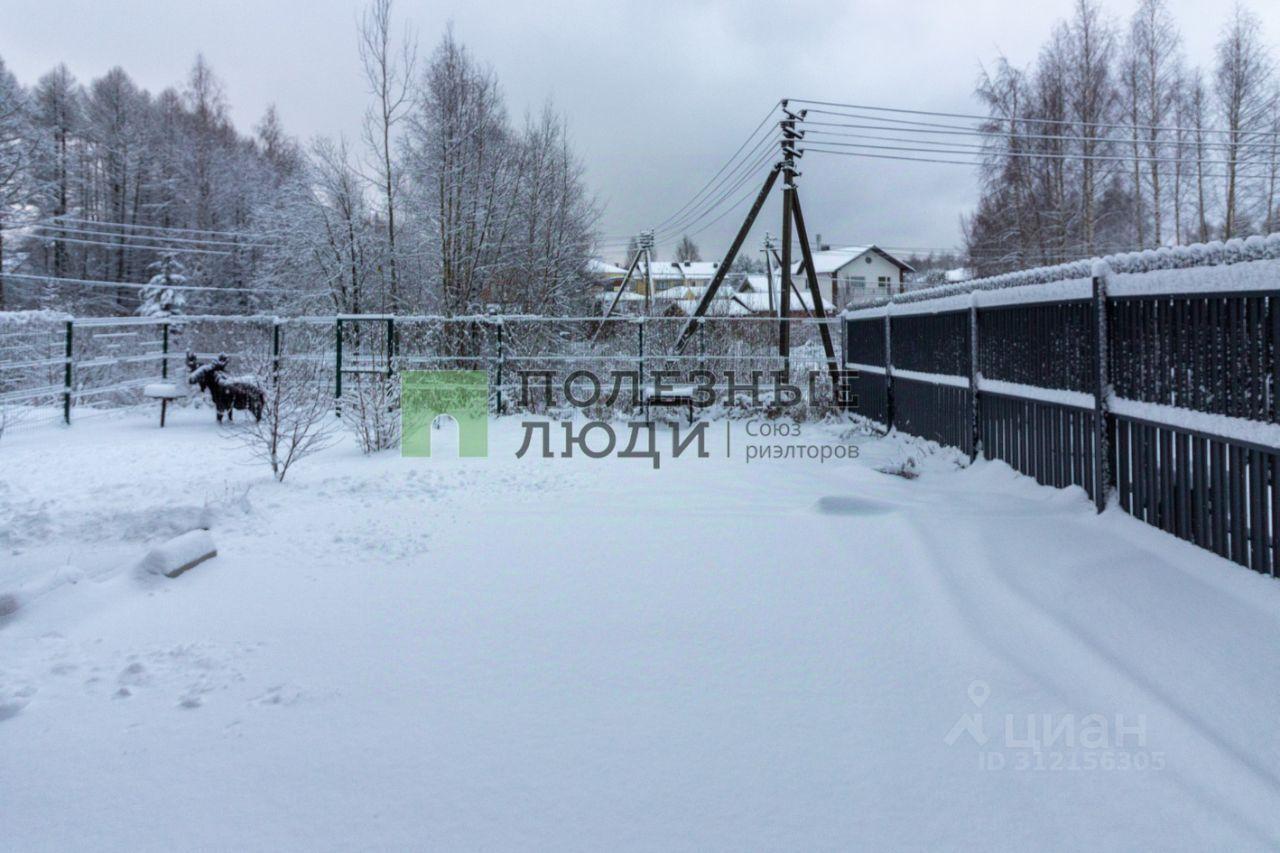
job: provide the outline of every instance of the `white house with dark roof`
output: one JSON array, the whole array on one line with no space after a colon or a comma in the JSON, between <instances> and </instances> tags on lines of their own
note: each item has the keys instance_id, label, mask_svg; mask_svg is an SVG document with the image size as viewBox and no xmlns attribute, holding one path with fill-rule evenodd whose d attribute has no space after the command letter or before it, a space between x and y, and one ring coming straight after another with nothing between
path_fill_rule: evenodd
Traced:
<instances>
[{"instance_id":1,"label":"white house with dark roof","mask_svg":"<svg viewBox=\"0 0 1280 853\"><path fill-rule=\"evenodd\" d=\"M849 305L885 296L901 291L905 273L915 272L913 267L874 245L833 248L824 248L813 253L815 271L823 298L841 311ZM804 261L800 260L794 266L793 275L805 277Z\"/></svg>"}]
</instances>

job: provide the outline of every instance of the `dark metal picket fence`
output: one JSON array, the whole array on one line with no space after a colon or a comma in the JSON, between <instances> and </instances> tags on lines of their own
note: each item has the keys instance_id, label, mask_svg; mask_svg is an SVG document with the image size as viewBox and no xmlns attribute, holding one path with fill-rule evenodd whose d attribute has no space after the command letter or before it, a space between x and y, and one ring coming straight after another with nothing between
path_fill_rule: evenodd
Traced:
<instances>
[{"instance_id":1,"label":"dark metal picket fence","mask_svg":"<svg viewBox=\"0 0 1280 853\"><path fill-rule=\"evenodd\" d=\"M1280 262L1266 258L1237 265L1115 274L1103 269L1098 275L965 293L952 292L854 311L846 315L846 364L860 413L881 424L989 459L999 459L1044 485L1083 487L1101 511L1109 499L1132 516L1261 573L1280 576Z\"/></svg>"}]
</instances>

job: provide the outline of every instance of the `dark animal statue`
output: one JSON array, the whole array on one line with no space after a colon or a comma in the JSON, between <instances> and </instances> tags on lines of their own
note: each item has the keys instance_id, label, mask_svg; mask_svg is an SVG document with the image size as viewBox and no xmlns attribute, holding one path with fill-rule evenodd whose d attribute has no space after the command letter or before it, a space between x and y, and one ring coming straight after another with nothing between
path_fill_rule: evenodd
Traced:
<instances>
[{"instance_id":1,"label":"dark animal statue","mask_svg":"<svg viewBox=\"0 0 1280 853\"><path fill-rule=\"evenodd\" d=\"M193 353L187 353L187 364L189 371L188 382L198 386L202 392L208 389L215 405L217 421L221 423L225 412L228 422L233 422L233 410L248 410L260 422L265 404L265 392L253 380L242 378L231 378L225 375L228 362L227 355L222 354L213 362L200 365Z\"/></svg>"}]
</instances>

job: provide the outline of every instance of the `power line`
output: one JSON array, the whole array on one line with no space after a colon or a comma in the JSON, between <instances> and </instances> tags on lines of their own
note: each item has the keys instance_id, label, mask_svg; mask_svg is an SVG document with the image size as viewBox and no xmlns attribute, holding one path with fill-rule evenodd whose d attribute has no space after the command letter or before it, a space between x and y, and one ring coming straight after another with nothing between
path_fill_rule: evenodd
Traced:
<instances>
[{"instance_id":1,"label":"power line","mask_svg":"<svg viewBox=\"0 0 1280 853\"><path fill-rule=\"evenodd\" d=\"M958 160L871 153L862 151L834 150L811 146L806 146L805 151L810 152L875 159L979 167L989 165L980 161L974 160ZM1213 173L1199 176L1210 179L1227 179L1229 175ZM1238 173L1234 176L1238 179L1261 179L1257 176L1253 176ZM1064 156L1045 158L1069 161L1079 158ZM891 148L890 150L911 150Z\"/></svg>"},{"instance_id":2,"label":"power line","mask_svg":"<svg viewBox=\"0 0 1280 853\"><path fill-rule=\"evenodd\" d=\"M695 236L701 233L730 213L741 208L743 204L751 199L758 194L759 190L753 186L749 189L747 193L735 201L721 213L713 219L707 222L696 230L690 232L690 236Z\"/></svg>"},{"instance_id":3,"label":"power line","mask_svg":"<svg viewBox=\"0 0 1280 853\"><path fill-rule=\"evenodd\" d=\"M658 230L682 213L699 198L716 179L732 164L751 141L769 121L777 109L780 102L776 102L770 106L769 110L744 141L729 159L711 179L683 206L665 219L654 226L653 230Z\"/></svg>"},{"instance_id":4,"label":"power line","mask_svg":"<svg viewBox=\"0 0 1280 853\"><path fill-rule=\"evenodd\" d=\"M0 273L0 278L35 281L62 285L64 284L88 287L145 289L154 288L184 292L241 292L258 294L275 293L297 293L323 295L320 291L299 289L185 285L157 283L119 282L114 281L47 276L17 273Z\"/></svg>"},{"instance_id":5,"label":"power line","mask_svg":"<svg viewBox=\"0 0 1280 853\"><path fill-rule=\"evenodd\" d=\"M713 201L702 206L701 211L691 218L687 214L679 225L663 233L662 239L668 239L675 236L679 232L687 230L709 215L727 198L737 191L741 186L752 178L758 176L760 168L777 156L771 145L766 146L765 150L746 166L745 170L739 169L741 173L733 184L727 188ZM776 143L778 138L774 138L769 142Z\"/></svg>"},{"instance_id":6,"label":"power line","mask_svg":"<svg viewBox=\"0 0 1280 853\"><path fill-rule=\"evenodd\" d=\"M1230 149L1251 148L1259 145L1266 151L1280 146L1280 141L1252 143L1201 142L1192 139L1142 138L1085 137L1072 135L1028 133L929 123L909 123L909 127L895 124L870 125L806 120L805 126L810 132L841 136L859 137L857 134L848 134L831 131L812 129L830 127L882 131L893 131L918 134L929 134L1021 140L1059 141L1072 142L1100 142L1126 146L1137 144L1148 149L1154 143L1157 147L1170 146L1182 148ZM870 116L866 120L886 122L898 121ZM915 127L919 124L927 124L927 127Z\"/></svg>"},{"instance_id":7,"label":"power line","mask_svg":"<svg viewBox=\"0 0 1280 853\"><path fill-rule=\"evenodd\" d=\"M174 247L162 247L134 245L116 242L105 242L66 237L56 237L44 235L31 235L30 239L46 241L105 247L122 250L149 251L190 254L224 256L232 256L232 252L220 250Z\"/></svg>"},{"instance_id":8,"label":"power line","mask_svg":"<svg viewBox=\"0 0 1280 853\"><path fill-rule=\"evenodd\" d=\"M1198 158L1193 161L1143 155L1119 154L1072 154L1031 151L1000 150L989 154L994 157L1012 157L1051 160L1124 162L1185 163L1194 162L1199 164L1249 166L1257 164L1244 161L1214 160ZM865 148L906 152L952 154L986 154L990 151L986 146L965 143L947 142L938 142L890 137L861 136L871 140L910 142L919 145L931 145L936 147L924 148L844 142L826 139L818 139L819 144L853 148ZM812 134L825 134L820 130L813 130Z\"/></svg>"},{"instance_id":9,"label":"power line","mask_svg":"<svg viewBox=\"0 0 1280 853\"><path fill-rule=\"evenodd\" d=\"M203 245L228 246L236 248L253 248L268 247L267 243L254 243L216 239L198 239L171 237L143 234L122 234L118 232L88 229L57 225L44 225L38 223L27 227L45 231L52 231L132 240L136 239L154 242L177 243Z\"/></svg>"},{"instance_id":10,"label":"power line","mask_svg":"<svg viewBox=\"0 0 1280 853\"><path fill-rule=\"evenodd\" d=\"M773 148L781 138L777 130L756 140L749 150L744 151L775 111L775 104L735 153L685 206L686 210L668 217L663 221L665 227L654 229L657 241L671 239L697 225L713 213L746 182L757 175L760 168L776 155ZM629 247L631 237L600 241L596 246L601 249ZM726 214L721 213L714 222ZM696 233L706 229L704 225Z\"/></svg>"},{"instance_id":11,"label":"power line","mask_svg":"<svg viewBox=\"0 0 1280 853\"><path fill-rule=\"evenodd\" d=\"M198 234L215 234L225 236L240 236L254 238L268 236L262 233L253 233L222 229L195 229L172 226L162 226L128 223L71 216L67 215L57 215L42 221L45 222L71 222L99 226L111 226L130 229Z\"/></svg>"},{"instance_id":12,"label":"power line","mask_svg":"<svg viewBox=\"0 0 1280 853\"><path fill-rule=\"evenodd\" d=\"M1172 126L1159 126L1093 121L1081 121L1070 119L1049 119L1030 117L1005 118L998 116L985 116L970 114L862 105L794 98L790 100L800 103L865 111L982 121L1016 121L1073 126L1164 132L1178 132L1256 135L1280 138L1280 132L1272 131L1237 130L1203 127L1198 129ZM813 112L827 114L824 110L814 108Z\"/></svg>"},{"instance_id":13,"label":"power line","mask_svg":"<svg viewBox=\"0 0 1280 853\"><path fill-rule=\"evenodd\" d=\"M656 230L655 235L658 239L668 239L674 236L712 211L729 195L733 194L745 179L749 179L764 161L777 156L774 147L781 138L777 133L763 138L754 146L749 154L731 171L725 174L716 185L714 192L719 192L715 197L708 196L696 206L662 229Z\"/></svg>"}]
</instances>

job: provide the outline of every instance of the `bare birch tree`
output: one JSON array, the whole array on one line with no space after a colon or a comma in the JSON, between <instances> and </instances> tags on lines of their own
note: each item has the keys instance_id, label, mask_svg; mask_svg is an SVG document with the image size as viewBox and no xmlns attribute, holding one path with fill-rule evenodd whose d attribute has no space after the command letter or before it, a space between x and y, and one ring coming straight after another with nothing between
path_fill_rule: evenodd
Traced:
<instances>
[{"instance_id":1,"label":"bare birch tree","mask_svg":"<svg viewBox=\"0 0 1280 853\"><path fill-rule=\"evenodd\" d=\"M1225 145L1222 153L1225 161L1224 218L1222 234L1224 240L1244 232L1241 220L1241 168L1258 162L1259 143L1270 119L1274 92L1270 85L1272 63L1263 45L1260 22L1256 16L1238 4L1217 46L1217 64L1214 82L1220 120L1225 131Z\"/></svg>"},{"instance_id":2,"label":"bare birch tree","mask_svg":"<svg viewBox=\"0 0 1280 853\"><path fill-rule=\"evenodd\" d=\"M393 43L391 0L373 0L362 16L359 29L359 52L362 65L374 102L366 112L363 125L364 142L373 160L373 170L369 178L382 198L382 215L385 220L387 298L382 310L395 311L404 308L401 292L399 260L397 256L397 209L400 193L400 172L394 156L396 128L407 116L412 99L414 82L417 71L417 39L412 33L406 33L397 45Z\"/></svg>"}]
</instances>

